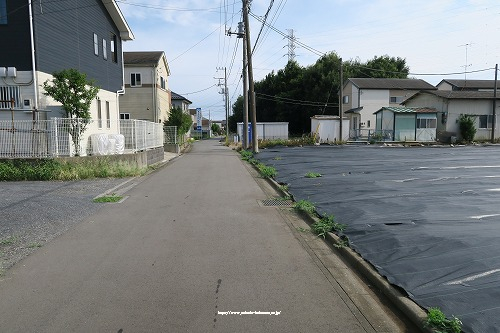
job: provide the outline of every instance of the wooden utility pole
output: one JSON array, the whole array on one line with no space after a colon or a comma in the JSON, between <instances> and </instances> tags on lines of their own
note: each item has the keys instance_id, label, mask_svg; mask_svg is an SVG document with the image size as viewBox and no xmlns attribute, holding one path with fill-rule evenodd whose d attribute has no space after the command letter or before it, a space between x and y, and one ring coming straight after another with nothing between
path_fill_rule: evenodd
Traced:
<instances>
[{"instance_id":1,"label":"wooden utility pole","mask_svg":"<svg viewBox=\"0 0 500 333\"><path fill-rule=\"evenodd\" d=\"M245 29L245 34L247 54L248 82L249 80L249 107L251 115L252 129L252 150L255 154L259 152L258 142L257 127L255 95L254 86L253 76L252 55L250 35L249 22L248 18L249 2L248 0L243 0L243 18Z\"/></svg>"},{"instance_id":2,"label":"wooden utility pole","mask_svg":"<svg viewBox=\"0 0 500 333\"><path fill-rule=\"evenodd\" d=\"M339 139L341 143L343 140L343 73L342 58L340 58L340 79L339 98L339 119L340 117L339 130L340 137Z\"/></svg>"},{"instance_id":3,"label":"wooden utility pole","mask_svg":"<svg viewBox=\"0 0 500 333\"><path fill-rule=\"evenodd\" d=\"M495 72L494 91L493 103L492 124L492 130L491 139L492 143L495 143L495 137L496 121L496 117L497 97L497 86L498 68L498 64L496 64L495 68Z\"/></svg>"}]
</instances>

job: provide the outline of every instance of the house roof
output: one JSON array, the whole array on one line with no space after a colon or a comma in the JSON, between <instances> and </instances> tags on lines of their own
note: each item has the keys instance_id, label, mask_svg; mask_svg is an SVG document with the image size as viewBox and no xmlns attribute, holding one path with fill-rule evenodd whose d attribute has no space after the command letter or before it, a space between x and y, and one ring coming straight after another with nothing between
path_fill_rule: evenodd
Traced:
<instances>
[{"instance_id":1,"label":"house roof","mask_svg":"<svg viewBox=\"0 0 500 333\"><path fill-rule=\"evenodd\" d=\"M447 83L451 85L455 89L494 89L495 80L472 80L450 79L443 79L438 85L438 86L442 84L443 83Z\"/></svg>"},{"instance_id":2,"label":"house roof","mask_svg":"<svg viewBox=\"0 0 500 333\"><path fill-rule=\"evenodd\" d=\"M138 52L124 52L124 65L136 65L155 66L158 64L164 54L164 51L142 51Z\"/></svg>"},{"instance_id":3,"label":"house roof","mask_svg":"<svg viewBox=\"0 0 500 333\"><path fill-rule=\"evenodd\" d=\"M172 91L171 94L171 98L172 100L185 101L190 104L192 104L192 102L186 98Z\"/></svg>"},{"instance_id":4,"label":"house roof","mask_svg":"<svg viewBox=\"0 0 500 333\"><path fill-rule=\"evenodd\" d=\"M404 90L436 90L437 88L423 80L419 79L404 79L382 78L349 78L348 81L351 81L353 85L354 85L360 89L381 89Z\"/></svg>"},{"instance_id":5,"label":"house roof","mask_svg":"<svg viewBox=\"0 0 500 333\"><path fill-rule=\"evenodd\" d=\"M437 113L437 111L435 108L421 107L382 107L382 108L375 112L373 113L375 114L382 111L386 110L390 111L394 113Z\"/></svg>"},{"instance_id":6,"label":"house roof","mask_svg":"<svg viewBox=\"0 0 500 333\"><path fill-rule=\"evenodd\" d=\"M344 111L344 114L353 113L358 113L358 115L363 108L363 106L359 107L358 107L350 109L346 111Z\"/></svg>"},{"instance_id":7,"label":"house roof","mask_svg":"<svg viewBox=\"0 0 500 333\"><path fill-rule=\"evenodd\" d=\"M120 32L120 38L123 40L132 40L135 38L129 26L124 17L115 0L102 0L102 1L110 16Z\"/></svg>"},{"instance_id":8,"label":"house roof","mask_svg":"<svg viewBox=\"0 0 500 333\"><path fill-rule=\"evenodd\" d=\"M429 94L446 99L494 99L494 92L484 91L453 91L437 90L435 91L423 91L419 92L405 100L403 103L413 99L422 94Z\"/></svg>"}]
</instances>

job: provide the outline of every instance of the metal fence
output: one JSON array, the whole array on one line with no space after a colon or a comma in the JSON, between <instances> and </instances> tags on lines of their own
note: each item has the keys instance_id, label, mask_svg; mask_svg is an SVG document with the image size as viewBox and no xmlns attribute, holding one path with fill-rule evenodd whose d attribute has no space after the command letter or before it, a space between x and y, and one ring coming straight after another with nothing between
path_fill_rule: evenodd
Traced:
<instances>
[{"instance_id":1,"label":"metal fence","mask_svg":"<svg viewBox=\"0 0 500 333\"><path fill-rule=\"evenodd\" d=\"M62 118L54 118L49 120L0 120L0 158L49 158L61 156L90 155L96 152L94 138L98 135L102 137L115 137L118 133L124 136L124 149L120 152L133 153L139 151L163 146L163 126L152 122L137 120L121 120L117 122ZM113 149L108 149L109 153L118 153ZM114 139L108 141L115 143Z\"/></svg>"},{"instance_id":2,"label":"metal fence","mask_svg":"<svg viewBox=\"0 0 500 333\"><path fill-rule=\"evenodd\" d=\"M394 131L390 130L381 130L359 129L350 129L349 136L350 140L359 141L394 141Z\"/></svg>"}]
</instances>

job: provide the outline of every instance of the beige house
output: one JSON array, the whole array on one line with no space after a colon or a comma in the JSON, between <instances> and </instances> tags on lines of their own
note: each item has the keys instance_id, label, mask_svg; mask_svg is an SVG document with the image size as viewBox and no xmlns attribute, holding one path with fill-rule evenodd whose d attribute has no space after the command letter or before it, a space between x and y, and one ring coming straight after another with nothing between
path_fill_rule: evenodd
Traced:
<instances>
[{"instance_id":1,"label":"beige house","mask_svg":"<svg viewBox=\"0 0 500 333\"><path fill-rule=\"evenodd\" d=\"M407 107L422 107L433 108L437 110L437 137L439 141L446 142L451 142L453 137L460 137L458 119L461 114L466 114L475 118L475 126L477 130L475 140L490 140L492 135L493 123L493 107L496 106L496 115L500 112L500 103L494 103L494 96L493 91L471 91L438 90L417 93L403 103ZM495 138L500 138L498 116L495 125Z\"/></svg>"},{"instance_id":2,"label":"beige house","mask_svg":"<svg viewBox=\"0 0 500 333\"><path fill-rule=\"evenodd\" d=\"M188 114L189 112L189 107L192 103L191 101L184 97L172 91L171 94L171 102L173 107L179 107L183 112Z\"/></svg>"},{"instance_id":3,"label":"beige house","mask_svg":"<svg viewBox=\"0 0 500 333\"><path fill-rule=\"evenodd\" d=\"M168 85L168 76L170 76L170 71L164 51L153 51L151 52L124 52L124 70L125 94L120 97L120 119L137 119L150 121L160 123L168 119L171 107L171 92Z\"/></svg>"},{"instance_id":4,"label":"beige house","mask_svg":"<svg viewBox=\"0 0 500 333\"><path fill-rule=\"evenodd\" d=\"M344 115L348 117L350 121L350 134L351 138L355 137L366 136L369 131L373 132L376 128L376 118L374 113L383 107L396 106L419 91L431 91L437 88L423 80L417 79L368 78L349 78L345 83L343 87L343 99L342 104Z\"/></svg>"}]
</instances>

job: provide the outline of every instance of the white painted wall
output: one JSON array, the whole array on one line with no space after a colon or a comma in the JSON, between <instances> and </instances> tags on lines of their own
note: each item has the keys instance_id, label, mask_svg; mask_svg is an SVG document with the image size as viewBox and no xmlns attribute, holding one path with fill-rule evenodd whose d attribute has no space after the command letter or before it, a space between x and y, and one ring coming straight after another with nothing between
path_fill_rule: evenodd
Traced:
<instances>
[{"instance_id":1,"label":"white painted wall","mask_svg":"<svg viewBox=\"0 0 500 333\"><path fill-rule=\"evenodd\" d=\"M347 141L349 138L349 119L345 118L343 120L342 127L342 140L340 140L340 118L335 116L325 117L318 117L316 116L311 118L311 133L313 136L317 134L316 140L322 143L332 143L336 141Z\"/></svg>"},{"instance_id":2,"label":"white painted wall","mask_svg":"<svg viewBox=\"0 0 500 333\"><path fill-rule=\"evenodd\" d=\"M286 140L288 139L288 122L258 122L257 127L258 139L261 140L283 139ZM237 123L237 132L239 137L242 138L243 134L243 123Z\"/></svg>"}]
</instances>

